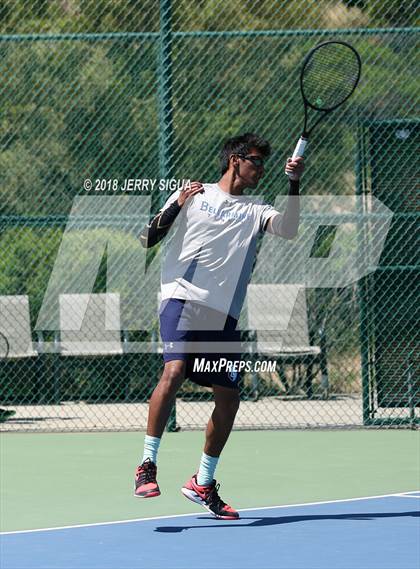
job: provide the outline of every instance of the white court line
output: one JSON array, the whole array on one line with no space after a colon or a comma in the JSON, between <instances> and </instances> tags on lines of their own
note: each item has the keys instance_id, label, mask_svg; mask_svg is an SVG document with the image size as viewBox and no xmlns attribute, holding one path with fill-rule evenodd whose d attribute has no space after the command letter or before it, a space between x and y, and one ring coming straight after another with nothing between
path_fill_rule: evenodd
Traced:
<instances>
[{"instance_id":1,"label":"white court line","mask_svg":"<svg viewBox=\"0 0 420 569\"><path fill-rule=\"evenodd\" d=\"M112 525L134 523L138 522L165 519L169 519L187 517L198 515L209 516L201 511L184 514L169 515L143 518L103 522L91 523L56 527L0 532L0 536L7 535L53 531L68 529L73 529L87 527L103 526ZM240 512L286 508L317 505L366 500L383 498L404 496L417 491L417 490L399 494L396 493L381 495L358 497L354 498L312 502L295 504L291 504L276 506L271 506L247 508L238 510Z\"/></svg>"},{"instance_id":2,"label":"white court line","mask_svg":"<svg viewBox=\"0 0 420 569\"><path fill-rule=\"evenodd\" d=\"M420 499L420 493L418 492L414 493L403 493L395 494L396 497L409 498Z\"/></svg>"}]
</instances>

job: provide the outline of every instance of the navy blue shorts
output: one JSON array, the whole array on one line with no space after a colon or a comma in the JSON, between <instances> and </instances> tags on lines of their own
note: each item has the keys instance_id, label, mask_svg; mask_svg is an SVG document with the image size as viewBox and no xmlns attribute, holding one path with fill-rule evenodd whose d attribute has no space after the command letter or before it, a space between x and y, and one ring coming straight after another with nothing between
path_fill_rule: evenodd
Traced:
<instances>
[{"instance_id":1,"label":"navy blue shorts","mask_svg":"<svg viewBox=\"0 0 420 569\"><path fill-rule=\"evenodd\" d=\"M200 385L209 387L215 385L237 389L239 385L240 377L239 365L241 354L240 331L236 330L237 320L200 304L178 299L168 299L162 302L160 309L160 331L163 344L163 355L165 363L174 360L186 360L186 378Z\"/></svg>"}]
</instances>

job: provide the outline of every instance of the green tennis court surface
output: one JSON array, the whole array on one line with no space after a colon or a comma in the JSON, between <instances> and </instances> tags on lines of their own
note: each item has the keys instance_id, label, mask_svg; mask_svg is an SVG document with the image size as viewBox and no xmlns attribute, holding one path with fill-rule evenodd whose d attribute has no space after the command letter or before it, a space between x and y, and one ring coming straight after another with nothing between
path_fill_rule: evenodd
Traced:
<instances>
[{"instance_id":1,"label":"green tennis court surface","mask_svg":"<svg viewBox=\"0 0 420 569\"><path fill-rule=\"evenodd\" d=\"M197 468L203 444L203 434L199 432L165 434L161 447L158 468L158 479L163 495L156 499L140 500L132 497L134 470L142 452L143 433L9 434L1 436L1 531L9 531L114 521L197 512L197 507L181 495L180 488ZM382 495L419 489L420 443L418 431L359 431L237 431L233 433L222 456L216 475L221 484L221 496L238 509Z\"/></svg>"}]
</instances>

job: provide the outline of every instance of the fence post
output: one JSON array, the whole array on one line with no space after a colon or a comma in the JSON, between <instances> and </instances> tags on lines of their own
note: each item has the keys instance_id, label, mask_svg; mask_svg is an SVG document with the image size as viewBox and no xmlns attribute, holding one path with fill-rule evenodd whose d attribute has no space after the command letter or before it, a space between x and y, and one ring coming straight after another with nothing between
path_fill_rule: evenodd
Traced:
<instances>
[{"instance_id":1,"label":"fence post","mask_svg":"<svg viewBox=\"0 0 420 569\"><path fill-rule=\"evenodd\" d=\"M173 150L173 124L172 91L172 11L171 0L160 0L160 30L159 53L159 128L160 132L159 147L159 155L160 179L166 179L172 177L173 165L172 166ZM167 430L170 432L177 432L176 417L176 400L167 423ZM159 204L161 208L165 200L165 196L164 192L160 192Z\"/></svg>"},{"instance_id":2,"label":"fence post","mask_svg":"<svg viewBox=\"0 0 420 569\"><path fill-rule=\"evenodd\" d=\"M361 356L362 396L363 425L368 425L372 418L370 406L370 394L369 347L369 328L370 324L368 321L368 296L369 276L365 276L357 284L360 325L359 332ZM356 199L358 199L357 210L358 214L362 216L366 213L365 208L365 186L364 179L365 141L364 124L358 124L358 138L356 158ZM358 230L359 250L363 250L367 242L364 223L362 220L358 220Z\"/></svg>"},{"instance_id":3,"label":"fence post","mask_svg":"<svg viewBox=\"0 0 420 569\"><path fill-rule=\"evenodd\" d=\"M160 178L167 178L171 176L173 168L172 164L173 152L173 118L172 85L172 13L171 0L160 0L160 30L159 53L159 128L160 132L159 147ZM165 200L165 196L164 192L160 192L161 196L161 206Z\"/></svg>"}]
</instances>

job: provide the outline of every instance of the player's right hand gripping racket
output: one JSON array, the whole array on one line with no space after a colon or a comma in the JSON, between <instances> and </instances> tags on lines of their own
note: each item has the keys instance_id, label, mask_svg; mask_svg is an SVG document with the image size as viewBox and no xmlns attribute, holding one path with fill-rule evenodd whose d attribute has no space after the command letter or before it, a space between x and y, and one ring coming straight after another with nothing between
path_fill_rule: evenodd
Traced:
<instances>
[{"instance_id":1,"label":"player's right hand gripping racket","mask_svg":"<svg viewBox=\"0 0 420 569\"><path fill-rule=\"evenodd\" d=\"M361 72L361 60L357 51L347 43L339 41L328 41L320 44L311 50L304 59L300 77L300 86L304 104L304 122L302 134L291 157L303 156L310 135L313 130L325 116L345 102L352 94L358 84ZM309 108L321 114L310 128L308 128L308 112Z\"/></svg>"}]
</instances>

